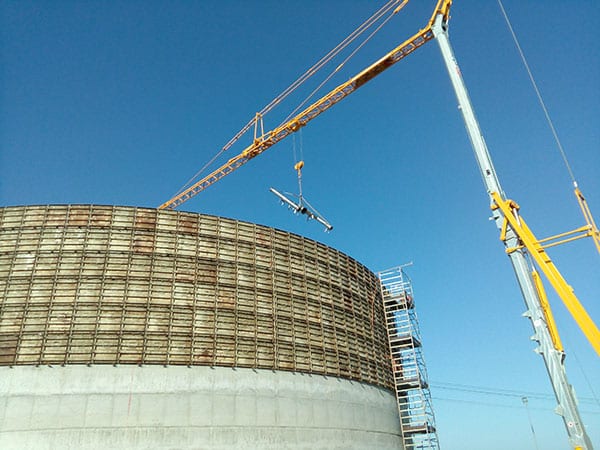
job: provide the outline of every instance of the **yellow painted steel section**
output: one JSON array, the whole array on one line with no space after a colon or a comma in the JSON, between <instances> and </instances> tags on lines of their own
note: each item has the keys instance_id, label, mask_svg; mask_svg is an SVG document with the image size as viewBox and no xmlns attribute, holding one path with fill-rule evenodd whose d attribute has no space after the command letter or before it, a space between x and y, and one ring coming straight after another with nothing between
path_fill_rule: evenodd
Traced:
<instances>
[{"instance_id":1,"label":"yellow painted steel section","mask_svg":"<svg viewBox=\"0 0 600 450\"><path fill-rule=\"evenodd\" d=\"M560 245L580 239L592 236L589 224L576 229L538 240L541 245L545 249ZM516 246L507 248L507 252L510 253L516 250L524 248L524 245L518 245ZM507 222L505 220L502 232L505 233L506 231ZM501 240L505 241L503 235L501 235Z\"/></svg>"},{"instance_id":2,"label":"yellow painted steel section","mask_svg":"<svg viewBox=\"0 0 600 450\"><path fill-rule=\"evenodd\" d=\"M501 240L505 239L508 224L516 234L553 287L596 352L600 357L600 331L579 301L571 287L562 276L540 243L521 217L517 213L519 207L513 200L505 200L496 192L491 192L494 203L491 209L500 209L504 217L504 223L501 233ZM507 249L508 253L516 249Z\"/></svg>"},{"instance_id":3,"label":"yellow painted steel section","mask_svg":"<svg viewBox=\"0 0 600 450\"><path fill-rule=\"evenodd\" d=\"M538 272L534 269L531 274L534 282L534 285L538 294L542 308L551 337L553 343L556 350L560 352L564 352L564 348L562 344L554 318L551 310L543 284Z\"/></svg>"},{"instance_id":4,"label":"yellow painted steel section","mask_svg":"<svg viewBox=\"0 0 600 450\"><path fill-rule=\"evenodd\" d=\"M589 229L589 236L591 236L596 246L598 252L600 253L600 233L592 215L591 211L583 194L577 186L574 191L583 214Z\"/></svg>"},{"instance_id":5,"label":"yellow painted steel section","mask_svg":"<svg viewBox=\"0 0 600 450\"><path fill-rule=\"evenodd\" d=\"M591 236L590 230L590 226L586 225L578 228L574 230L558 234L547 238L541 239L538 241L545 247L543 248L548 248L559 245L579 239ZM569 236L575 235L579 233L579 236L568 237L567 239L557 240Z\"/></svg>"},{"instance_id":6,"label":"yellow painted steel section","mask_svg":"<svg viewBox=\"0 0 600 450\"><path fill-rule=\"evenodd\" d=\"M295 132L322 113L366 83L402 59L427 42L434 38L432 28L435 18L440 15L447 21L452 0L438 0L431 18L426 27L415 34L380 59L346 82L337 87L297 115L274 129L258 136L256 135L258 127L255 127L255 137L253 143L236 156L232 158L223 165L188 188L159 206L158 209L174 209L211 185L215 183L291 134ZM260 120L262 126L262 116L257 115L256 121Z\"/></svg>"}]
</instances>

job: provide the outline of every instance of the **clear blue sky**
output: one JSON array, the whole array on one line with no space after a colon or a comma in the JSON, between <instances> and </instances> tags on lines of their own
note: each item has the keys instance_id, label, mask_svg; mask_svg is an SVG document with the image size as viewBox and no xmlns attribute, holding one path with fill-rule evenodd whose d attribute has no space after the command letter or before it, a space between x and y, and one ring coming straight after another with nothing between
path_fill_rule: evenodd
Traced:
<instances>
[{"instance_id":1,"label":"clear blue sky","mask_svg":"<svg viewBox=\"0 0 600 450\"><path fill-rule=\"evenodd\" d=\"M173 1L2 1L0 30L0 204L85 203L157 206L169 198L252 116L380 6L369 1ZM183 210L214 214L265 224L311 237L346 252L376 271L409 261L420 318L441 444L444 449L532 449L535 444L519 393L552 394L542 359L533 352L530 323L519 315L525 310L512 270L489 214L487 199L436 42L430 43L309 124L302 132L305 195L336 227L330 234L281 208L267 188L296 192L292 139L286 140L183 206ZM467 0L454 2L450 26L452 43L505 191L521 205L523 215L540 238L583 224L567 173L495 0ZM598 50L600 3L591 0L563 1L504 1L583 191L600 221L600 54ZM555 296L551 300L567 351L567 374L582 400L580 408L593 442L600 448L600 403L587 400L600 396L600 361ZM600 257L586 240L550 252L596 322L600 322ZM425 25L435 1L413 1L359 55L333 84L337 85ZM567 436L550 400L530 397L529 405L539 449L567 449ZM268 128L295 106L292 102L264 120ZM517 396L478 394L473 386L481 386Z\"/></svg>"}]
</instances>

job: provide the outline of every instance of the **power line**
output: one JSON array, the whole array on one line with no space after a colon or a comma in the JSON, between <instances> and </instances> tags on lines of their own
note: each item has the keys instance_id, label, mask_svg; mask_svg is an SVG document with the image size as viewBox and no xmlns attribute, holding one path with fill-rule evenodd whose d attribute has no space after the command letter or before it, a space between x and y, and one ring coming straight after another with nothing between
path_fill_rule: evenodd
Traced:
<instances>
[{"instance_id":1,"label":"power line","mask_svg":"<svg viewBox=\"0 0 600 450\"><path fill-rule=\"evenodd\" d=\"M575 350L576 346L568 345L572 349L568 352L573 355L578 367L586 382L596 404L596 405L600 407L600 401L594 389L592 384L589 379L584 368L579 359ZM569 340L567 335L566 339L564 338L567 342ZM569 342L566 343L569 344Z\"/></svg>"},{"instance_id":2,"label":"power line","mask_svg":"<svg viewBox=\"0 0 600 450\"><path fill-rule=\"evenodd\" d=\"M556 399L552 395L535 392L515 390L480 386L456 383L444 382L433 382L429 385L436 389L449 390L487 395L517 398L521 399L524 396L540 400L552 400ZM597 404L596 399L588 397L578 397L579 403L584 403Z\"/></svg>"},{"instance_id":3,"label":"power line","mask_svg":"<svg viewBox=\"0 0 600 450\"><path fill-rule=\"evenodd\" d=\"M460 403L477 405L490 407L495 408L522 409L522 407L517 404L506 404L491 402L486 402L482 401L461 399L455 398L441 397L436 395L432 395L432 400L437 402L438 401L446 401L454 403ZM547 412L555 410L553 408L535 407L529 407L529 409ZM579 411L585 414L594 415L600 415L600 411Z\"/></svg>"},{"instance_id":4,"label":"power line","mask_svg":"<svg viewBox=\"0 0 600 450\"><path fill-rule=\"evenodd\" d=\"M532 420L528 405L528 397L524 396L521 399L524 405L527 412L528 419L530 426L534 443L536 450L538 450L539 449L536 436L535 431Z\"/></svg>"}]
</instances>

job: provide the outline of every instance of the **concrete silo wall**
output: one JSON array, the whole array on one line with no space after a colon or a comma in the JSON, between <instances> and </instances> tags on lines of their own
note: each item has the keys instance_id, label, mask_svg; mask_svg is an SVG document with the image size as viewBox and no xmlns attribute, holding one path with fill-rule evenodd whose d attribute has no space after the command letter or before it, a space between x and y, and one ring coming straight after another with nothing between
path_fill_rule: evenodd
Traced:
<instances>
[{"instance_id":1,"label":"concrete silo wall","mask_svg":"<svg viewBox=\"0 0 600 450\"><path fill-rule=\"evenodd\" d=\"M176 366L122 366L21 367L1 370L0 396L6 399L0 435L0 448L13 450L96 449L267 449L271 450L286 449L400 449L398 416L394 397L389 391L367 384L334 377L277 371L198 366L191 368Z\"/></svg>"},{"instance_id":2,"label":"concrete silo wall","mask_svg":"<svg viewBox=\"0 0 600 450\"><path fill-rule=\"evenodd\" d=\"M0 208L0 364L6 380L23 379L20 391L13 386L3 395L6 406L0 438L27 439L41 432L34 423L40 394L46 396L47 406L58 400L55 420L64 421L59 406L68 398L86 398L86 405L103 395L115 405L122 400L124 384L131 390L129 410L146 395L160 395L167 404L181 401L198 414L198 407L207 416L225 396L249 405L261 398L271 403L260 411L282 417L281 395L251 387L287 380L286 392L315 401L309 409L313 415L297 412L295 425L271 420L271 429L279 432L280 448L301 448L313 438L303 431L300 440L289 439L301 429L312 430L315 439L323 437L317 425L326 410L330 419L350 405L355 420L380 400L380 416L398 418L393 401L391 371L377 276L351 258L323 244L272 228L212 216L130 207L72 205ZM206 427L205 440L194 432L196 447L219 448L219 432L228 426L182 420L180 428ZM399 431L393 421L381 420L390 426L361 431L367 441L379 435L397 444ZM216 373L229 382L192 406L189 400L195 392L211 391L204 382ZM66 428L79 431L69 438L82 440L95 426L93 412L103 408L82 409L85 424ZM260 438L266 426L245 425L247 448L266 448ZM148 436L167 432L169 427L156 418L146 433L137 434L142 446L157 439ZM128 416L126 430L134 430L149 426L141 407L137 416ZM29 407L28 426L18 432L10 418ZM358 431L352 421L341 424L320 428ZM364 403L353 400L352 385L361 399L368 390L375 400ZM69 392L71 385L89 386L89 391ZM238 419L232 411L230 427L239 428ZM356 436L354 448L394 448L363 446ZM44 379L54 388L43 394ZM61 426L47 433L57 438ZM246 415L257 417L252 405ZM93 381L115 378L113 383ZM55 380L64 380L58 391ZM330 443L319 448L336 448ZM18 406L17 397L26 402Z\"/></svg>"}]
</instances>

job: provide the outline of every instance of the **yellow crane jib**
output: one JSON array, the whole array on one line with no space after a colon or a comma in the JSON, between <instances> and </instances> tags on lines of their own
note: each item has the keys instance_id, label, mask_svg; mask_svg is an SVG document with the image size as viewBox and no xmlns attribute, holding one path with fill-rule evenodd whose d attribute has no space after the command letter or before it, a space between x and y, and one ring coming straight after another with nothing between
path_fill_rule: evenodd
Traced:
<instances>
[{"instance_id":1,"label":"yellow crane jib","mask_svg":"<svg viewBox=\"0 0 600 450\"><path fill-rule=\"evenodd\" d=\"M282 124L273 130L257 136L258 125L259 121L262 129L262 116L258 113L255 119L255 134L253 143L245 149L238 155L182 192L178 194L159 206L158 209L174 209L197 194L226 176L283 139L296 131L346 97L360 87L426 43L434 38L432 27L436 17L441 16L447 21L452 0L438 0L431 18L426 27L396 47L383 57L321 98L288 121Z\"/></svg>"}]
</instances>

